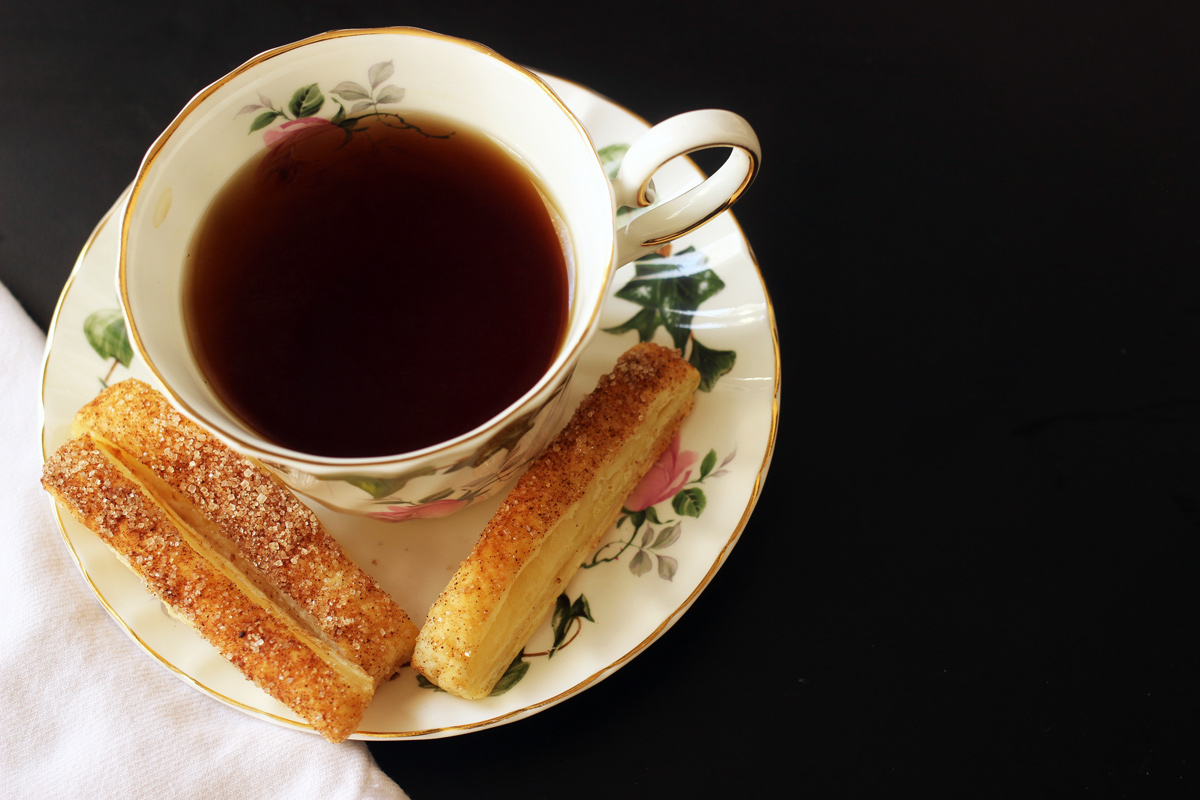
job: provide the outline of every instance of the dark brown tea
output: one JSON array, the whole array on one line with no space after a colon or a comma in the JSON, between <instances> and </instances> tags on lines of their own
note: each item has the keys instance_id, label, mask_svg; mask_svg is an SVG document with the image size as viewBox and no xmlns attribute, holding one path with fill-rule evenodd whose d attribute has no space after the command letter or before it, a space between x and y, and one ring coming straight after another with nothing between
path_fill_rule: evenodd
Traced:
<instances>
[{"instance_id":1,"label":"dark brown tea","mask_svg":"<svg viewBox=\"0 0 1200 800\"><path fill-rule=\"evenodd\" d=\"M222 187L194 236L185 273L184 315L194 355L217 396L250 427L277 444L310 454L339 457L385 456L414 450L460 435L496 415L535 384L554 360L566 326L568 295L566 247L532 175L483 134L430 119L358 121L351 129L315 119L285 130Z\"/></svg>"}]
</instances>

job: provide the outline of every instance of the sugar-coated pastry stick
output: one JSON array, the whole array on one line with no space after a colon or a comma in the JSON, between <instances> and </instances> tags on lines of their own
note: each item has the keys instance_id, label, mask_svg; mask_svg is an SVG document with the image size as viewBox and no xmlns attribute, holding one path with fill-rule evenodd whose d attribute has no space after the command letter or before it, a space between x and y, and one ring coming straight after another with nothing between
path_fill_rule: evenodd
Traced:
<instances>
[{"instance_id":1,"label":"sugar-coated pastry stick","mask_svg":"<svg viewBox=\"0 0 1200 800\"><path fill-rule=\"evenodd\" d=\"M225 446L181 414L158 392L143 382L130 379L108 388L76 414L72 428L74 435L89 434L151 490L220 549L239 555L281 592L293 613L304 617L379 683L393 676L411 657L417 629L403 609L347 556L312 511L263 467Z\"/></svg>"},{"instance_id":2,"label":"sugar-coated pastry stick","mask_svg":"<svg viewBox=\"0 0 1200 800\"><path fill-rule=\"evenodd\" d=\"M171 614L192 627L250 680L296 713L330 741L341 741L354 732L375 691L373 678L334 648L329 647L278 609L235 572L194 545L178 519L166 508L154 500L134 478L87 436L69 441L45 462L42 485L73 516L103 540L143 581L149 591L162 601Z\"/></svg>"},{"instance_id":3,"label":"sugar-coated pastry stick","mask_svg":"<svg viewBox=\"0 0 1200 800\"><path fill-rule=\"evenodd\" d=\"M645 342L630 349L579 405L568 424L524 473L485 528L475 546L432 607L418 637L411 665L447 692L472 700L487 696L547 613L576 570L619 513L624 501L672 441L690 410L700 374L674 350Z\"/></svg>"},{"instance_id":4,"label":"sugar-coated pastry stick","mask_svg":"<svg viewBox=\"0 0 1200 800\"><path fill-rule=\"evenodd\" d=\"M250 679L334 742L353 734L379 683L393 676L411 657L417 629L408 616L376 582L346 555L313 513L261 465L238 454L180 414L160 393L141 381L128 380L108 388L76 414L72 428L75 438L46 460L42 484L66 510L109 545L176 617L188 623Z\"/></svg>"}]
</instances>

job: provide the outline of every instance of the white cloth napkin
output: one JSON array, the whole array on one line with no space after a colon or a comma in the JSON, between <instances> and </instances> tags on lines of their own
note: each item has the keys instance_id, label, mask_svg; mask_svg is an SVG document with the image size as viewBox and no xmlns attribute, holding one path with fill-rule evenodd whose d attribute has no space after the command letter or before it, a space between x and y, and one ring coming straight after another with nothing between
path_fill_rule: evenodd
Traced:
<instances>
[{"instance_id":1,"label":"white cloth napkin","mask_svg":"<svg viewBox=\"0 0 1200 800\"><path fill-rule=\"evenodd\" d=\"M348 741L335 746L310 733L286 729L250 717L190 688L139 649L104 611L69 555L51 512L51 501L39 484L41 465L37 408L44 337L5 287L0 285L0 548L0 736L0 795L12 798L120 798L126 800L181 798L297 798L391 800L407 796L376 764L363 742Z\"/></svg>"}]
</instances>

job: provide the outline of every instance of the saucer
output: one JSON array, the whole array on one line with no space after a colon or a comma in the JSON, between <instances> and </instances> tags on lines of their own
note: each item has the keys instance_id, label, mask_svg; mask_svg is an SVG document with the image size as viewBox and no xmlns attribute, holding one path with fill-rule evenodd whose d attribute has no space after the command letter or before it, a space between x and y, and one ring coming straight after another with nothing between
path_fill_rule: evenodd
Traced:
<instances>
[{"instance_id":1,"label":"saucer","mask_svg":"<svg viewBox=\"0 0 1200 800\"><path fill-rule=\"evenodd\" d=\"M584 353L566 399L572 408L627 348L644 338L679 347L701 370L705 382L677 443L656 467L658 480L644 485L565 590L557 613L543 623L492 696L471 702L438 691L407 667L380 688L353 739L379 740L445 737L519 720L574 696L619 669L660 638L706 588L740 537L761 491L771 459L779 421L780 361L772 307L750 247L733 217L727 211L671 245L670 251L634 263L617 271L595 335ZM149 371L128 348L115 287L115 268L126 193L115 203L90 236L61 295L48 336L41 395L43 457L69 439L72 415L106 385L131 377L151 380ZM88 584L121 628L147 653L188 684L233 707L276 724L310 731L309 726L250 682L185 625L174 620L99 539L55 507L63 538ZM503 492L451 516L388 522L348 516L319 507L314 511L351 557L368 571L419 624L500 502ZM585 125L605 164L615 168L625 148L650 126L627 110L582 86L551 76L542 76ZM669 195L699 183L703 176L691 161L681 157L665 165L654 178L662 194Z\"/></svg>"}]
</instances>

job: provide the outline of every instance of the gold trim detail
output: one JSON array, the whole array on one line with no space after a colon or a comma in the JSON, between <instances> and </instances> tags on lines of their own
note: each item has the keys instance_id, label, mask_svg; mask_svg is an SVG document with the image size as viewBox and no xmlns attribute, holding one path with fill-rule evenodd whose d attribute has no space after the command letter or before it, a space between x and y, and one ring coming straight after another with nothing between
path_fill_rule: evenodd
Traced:
<instances>
[{"instance_id":1,"label":"gold trim detail","mask_svg":"<svg viewBox=\"0 0 1200 800\"><path fill-rule=\"evenodd\" d=\"M677 232L649 239L641 243L641 247L656 248L694 231L734 205L756 178L760 164L760 158L752 151L739 145L728 143L714 143L686 151L682 155L713 148L726 147L744 152L750 161L750 167L741 184L727 200L703 218ZM652 202L649 198L649 186L653 174L639 188L637 199L639 206L644 207L649 206ZM667 162L663 162L655 170L661 169ZM695 166L694 161L688 160Z\"/></svg>"}]
</instances>

